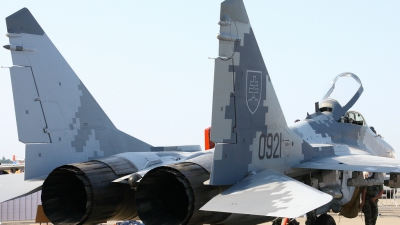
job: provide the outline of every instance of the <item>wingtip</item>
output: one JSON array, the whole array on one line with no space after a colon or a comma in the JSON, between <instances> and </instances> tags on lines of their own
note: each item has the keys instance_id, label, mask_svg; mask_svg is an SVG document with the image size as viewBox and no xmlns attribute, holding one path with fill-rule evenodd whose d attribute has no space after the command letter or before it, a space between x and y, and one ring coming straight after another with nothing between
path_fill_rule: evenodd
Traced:
<instances>
[{"instance_id":1,"label":"wingtip","mask_svg":"<svg viewBox=\"0 0 400 225\"><path fill-rule=\"evenodd\" d=\"M31 13L27 8L23 8L11 15L6 18L7 28L8 33L19 33L17 34L23 33L41 35L45 34L43 30Z\"/></svg>"}]
</instances>

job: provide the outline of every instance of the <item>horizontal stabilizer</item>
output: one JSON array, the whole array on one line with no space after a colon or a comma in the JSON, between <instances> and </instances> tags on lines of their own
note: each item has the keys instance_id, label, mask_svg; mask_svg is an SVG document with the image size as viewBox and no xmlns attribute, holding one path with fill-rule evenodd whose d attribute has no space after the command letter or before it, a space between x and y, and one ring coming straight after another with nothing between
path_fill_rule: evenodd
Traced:
<instances>
[{"instance_id":1,"label":"horizontal stabilizer","mask_svg":"<svg viewBox=\"0 0 400 225\"><path fill-rule=\"evenodd\" d=\"M272 170L266 170L257 174L249 176L235 185L231 187L215 197L202 207L200 210L233 213L266 216L295 218L305 214L331 201L332 196L324 193L284 175Z\"/></svg>"},{"instance_id":2,"label":"horizontal stabilizer","mask_svg":"<svg viewBox=\"0 0 400 225\"><path fill-rule=\"evenodd\" d=\"M400 173L400 160L392 158L381 157L377 156L369 155L343 155L341 156L327 157L325 158L313 159L304 163L294 166L294 168L318 169L331 170L336 170L359 171L377 172L390 173Z\"/></svg>"}]
</instances>

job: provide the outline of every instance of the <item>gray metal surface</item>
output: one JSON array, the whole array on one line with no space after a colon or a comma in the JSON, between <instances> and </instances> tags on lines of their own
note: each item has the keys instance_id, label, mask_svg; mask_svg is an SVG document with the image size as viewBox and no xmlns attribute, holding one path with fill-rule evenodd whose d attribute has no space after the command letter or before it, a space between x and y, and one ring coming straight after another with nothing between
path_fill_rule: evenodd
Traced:
<instances>
[{"instance_id":1,"label":"gray metal surface","mask_svg":"<svg viewBox=\"0 0 400 225\"><path fill-rule=\"evenodd\" d=\"M32 73L31 67L10 67L11 78L13 90L14 102L17 124L19 141L26 143L50 143L50 136L44 130L47 126L42 109L42 105L39 99L39 94L36 86L36 82Z\"/></svg>"},{"instance_id":2,"label":"gray metal surface","mask_svg":"<svg viewBox=\"0 0 400 225\"><path fill-rule=\"evenodd\" d=\"M93 161L97 161L102 162L108 165L113 170L116 175L123 175L130 174L134 173L138 171L138 168L130 161L123 157L117 156L118 155L114 155L108 157L95 160Z\"/></svg>"},{"instance_id":3,"label":"gray metal surface","mask_svg":"<svg viewBox=\"0 0 400 225\"><path fill-rule=\"evenodd\" d=\"M152 146L117 129L54 45L44 32L25 32L29 31L37 31L40 27L27 9L23 9L7 18L7 25L10 33L9 38L11 46L28 46L37 51L17 51L10 48L14 66L10 69L18 128L20 141L26 144L26 179L37 179L47 175L51 170L60 165L105 157L124 152L150 152ZM39 145L30 145L33 143L44 143ZM15 29L17 25L20 29Z\"/></svg>"},{"instance_id":4,"label":"gray metal surface","mask_svg":"<svg viewBox=\"0 0 400 225\"><path fill-rule=\"evenodd\" d=\"M15 33L19 34L22 33L39 35L43 35L44 33L43 29L41 27L37 22L30 12L27 8L24 8L6 18L7 27L7 31L10 33Z\"/></svg>"},{"instance_id":5,"label":"gray metal surface","mask_svg":"<svg viewBox=\"0 0 400 225\"><path fill-rule=\"evenodd\" d=\"M320 169L329 170L337 170L360 171L376 172L391 173L400 173L400 167L399 160L391 158L382 157L369 155L362 155L348 155L329 157L317 159L311 159L310 161L294 166L296 168Z\"/></svg>"},{"instance_id":6,"label":"gray metal surface","mask_svg":"<svg viewBox=\"0 0 400 225\"><path fill-rule=\"evenodd\" d=\"M221 3L221 15L231 15L231 20L236 21L243 23L248 23L249 21L243 1L229 0L228 0Z\"/></svg>"},{"instance_id":7,"label":"gray metal surface","mask_svg":"<svg viewBox=\"0 0 400 225\"><path fill-rule=\"evenodd\" d=\"M261 135L280 133L287 126L260 51L252 28L248 20L241 20L248 17L242 1L225 1L221 6L221 18L230 21L230 26L220 26L220 33L238 36L240 40L236 41L219 40L219 57L215 61L211 140L216 143L213 170L210 181L214 185L229 185L243 179L254 159L254 153ZM282 136L274 139L279 142Z\"/></svg>"},{"instance_id":8,"label":"gray metal surface","mask_svg":"<svg viewBox=\"0 0 400 225\"><path fill-rule=\"evenodd\" d=\"M243 180L224 191L219 195L214 198L201 208L202 210L256 215L276 217L284 217L295 218L302 215L331 201L332 196L326 194L311 187L272 170L266 170L257 174L248 176Z\"/></svg>"},{"instance_id":9,"label":"gray metal surface","mask_svg":"<svg viewBox=\"0 0 400 225\"><path fill-rule=\"evenodd\" d=\"M310 211L315 209L318 214L324 213L334 208L338 210L341 205L348 202L353 194L354 188L347 185L347 180L352 179L352 171L399 172L400 160L394 159L395 155L392 147L369 128L360 112L350 112L358 118L350 118L349 110L360 97L364 89L358 76L349 72L340 74L335 80L332 87L320 103L320 107L316 107L316 112L289 127L286 122L271 81L271 77L266 68L252 28L242 1L238 0L221 3L220 26L220 33L217 37L219 42L219 56L215 61L214 85L211 138L216 144L210 181L210 185L232 185L245 193L241 196L223 193L208 203L202 210L212 210L221 212L244 213L255 215L279 215L267 213L276 211L272 207L260 213L260 208L264 209L264 204L271 206L273 201L286 201L284 195L279 197L265 195L263 201L259 202L256 195L247 194L246 190L252 192L251 186L244 185L249 178L261 185L265 182L256 178L258 174L273 170L327 193L335 199L320 205L303 199L305 207ZM357 91L343 107L336 99L329 98L337 79L344 76L353 77L361 85ZM280 217L294 217L293 205L282 205ZM295 192L290 198L302 199L304 194ZM295 185L286 189L288 193L297 191ZM279 185L285 185L283 180ZM257 174L248 177L249 174ZM249 201L245 205L243 201Z\"/></svg>"}]
</instances>

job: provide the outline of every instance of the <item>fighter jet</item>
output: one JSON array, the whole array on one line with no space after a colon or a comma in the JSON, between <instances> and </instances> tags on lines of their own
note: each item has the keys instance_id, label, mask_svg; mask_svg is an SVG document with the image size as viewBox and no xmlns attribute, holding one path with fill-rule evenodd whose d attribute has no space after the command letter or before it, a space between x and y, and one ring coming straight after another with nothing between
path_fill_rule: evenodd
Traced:
<instances>
[{"instance_id":1,"label":"fighter jet","mask_svg":"<svg viewBox=\"0 0 400 225\"><path fill-rule=\"evenodd\" d=\"M335 89L335 81L324 99L317 104L315 112L291 126L287 125L259 48L242 0L227 0L222 2L219 20L220 31L217 37L219 42L219 53L215 60L211 137L216 149L205 152L194 146L154 147L118 130L112 123L27 9L20 10L6 19L10 44L5 46L12 54L14 66L10 68L19 138L26 146L26 180L45 179L42 189L42 200L45 213L53 223L80 224L90 224L113 220L141 219L146 225L174 224L255 224L275 220L282 217L294 218L306 214L308 224L334 224L333 218L325 213L331 210L337 212L356 195L355 187L383 183L383 173L391 173L386 185L399 187L397 174L400 170L400 161L394 159L394 151L380 136L375 134L361 114L350 109L364 91L360 79L353 73L342 73L337 77L353 77L361 86L345 106L329 96ZM375 172L375 179L363 180L362 171Z\"/></svg>"},{"instance_id":2,"label":"fighter jet","mask_svg":"<svg viewBox=\"0 0 400 225\"><path fill-rule=\"evenodd\" d=\"M215 69L211 140L216 143L209 185L233 185L200 208L209 211L277 217L287 217L294 218L307 213L308 219L307 224L332 224L333 218L326 214L328 211L341 212L342 206L349 202L353 195L359 196L354 190L358 186L384 184L383 173L390 173L390 180L385 183L393 187L399 187L398 176L400 169L399 160L394 159L395 155L393 148L367 124L363 114L350 110L364 91L362 83L356 74L346 72L338 75L334 80L331 87L321 101L316 103L315 112L289 127L286 122L277 97L272 84L272 79L267 70L257 43L254 32L242 0L226 0L221 5L219 44L219 56L215 60ZM330 97L335 88L336 81L343 77L353 78L360 86L348 102L341 103ZM364 180L362 171L374 172L374 179Z\"/></svg>"}]
</instances>

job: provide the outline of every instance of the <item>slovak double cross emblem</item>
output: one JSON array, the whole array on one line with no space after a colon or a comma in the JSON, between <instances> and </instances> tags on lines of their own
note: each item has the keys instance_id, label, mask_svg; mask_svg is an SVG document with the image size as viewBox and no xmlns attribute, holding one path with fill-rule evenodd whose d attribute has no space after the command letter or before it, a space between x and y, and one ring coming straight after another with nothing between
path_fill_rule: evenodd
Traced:
<instances>
[{"instance_id":1,"label":"slovak double cross emblem","mask_svg":"<svg viewBox=\"0 0 400 225\"><path fill-rule=\"evenodd\" d=\"M248 108L251 113L254 114L257 110L259 106L261 100L262 84L262 72L260 71L256 71L248 70L246 76L246 99Z\"/></svg>"}]
</instances>

